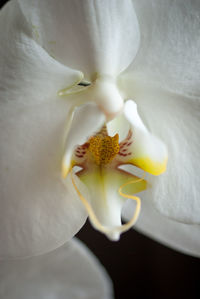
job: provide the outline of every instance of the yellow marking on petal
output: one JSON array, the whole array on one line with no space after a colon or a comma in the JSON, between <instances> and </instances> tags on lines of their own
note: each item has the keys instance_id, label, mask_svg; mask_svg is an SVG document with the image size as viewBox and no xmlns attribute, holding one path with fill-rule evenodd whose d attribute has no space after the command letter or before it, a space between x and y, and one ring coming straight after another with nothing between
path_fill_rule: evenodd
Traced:
<instances>
[{"instance_id":1,"label":"yellow marking on petal","mask_svg":"<svg viewBox=\"0 0 200 299\"><path fill-rule=\"evenodd\" d=\"M127 193L135 194L145 190L148 188L148 183L144 179L140 181L138 177L125 171L121 169L111 169L107 168L105 171L102 167L101 170L95 170L87 172L88 171L77 173L77 175L80 179L88 188L90 191L90 185L96 185L105 182L111 186L120 186L130 182L132 183L127 185L126 184L125 191ZM105 183L102 184L105 185Z\"/></svg>"},{"instance_id":2,"label":"yellow marking on petal","mask_svg":"<svg viewBox=\"0 0 200 299\"><path fill-rule=\"evenodd\" d=\"M144 170L145 171L157 176L165 172L166 170L168 158L165 158L164 161L160 162L153 161L153 160L148 157L140 157L142 158L137 158L131 159L128 163L132 164Z\"/></svg>"},{"instance_id":3,"label":"yellow marking on petal","mask_svg":"<svg viewBox=\"0 0 200 299\"><path fill-rule=\"evenodd\" d=\"M119 136L117 133L114 137L108 136L97 135L90 138L89 141L89 146L88 150L91 152L94 159L97 165L103 165L107 164L112 161L119 151Z\"/></svg>"},{"instance_id":4,"label":"yellow marking on petal","mask_svg":"<svg viewBox=\"0 0 200 299\"><path fill-rule=\"evenodd\" d=\"M66 178L68 174L71 170L76 164L76 163L73 159L70 163L70 165L67 165L64 160L63 158L61 173L62 178L64 179Z\"/></svg>"},{"instance_id":5,"label":"yellow marking on petal","mask_svg":"<svg viewBox=\"0 0 200 299\"><path fill-rule=\"evenodd\" d=\"M62 169L61 174L63 179L65 179L67 176L70 170L70 166L69 168L65 163L62 163Z\"/></svg>"},{"instance_id":6,"label":"yellow marking on petal","mask_svg":"<svg viewBox=\"0 0 200 299\"><path fill-rule=\"evenodd\" d=\"M139 197L133 195L122 193L122 189L128 185L132 184L137 183L143 180L145 175L137 180L134 180L127 182L119 187L118 191L121 196L125 198L128 198L134 200L137 204L134 215L133 216L130 221L125 224L121 225L122 226L109 227L101 224L95 214L90 204L86 199L81 193L78 188L73 177L73 173L71 170L71 177L72 183L80 199L85 207L91 221L94 227L95 228L105 234L109 237L112 238L113 234L115 237L115 233L121 234L121 233L125 232L134 225L138 218L141 208L141 202ZM113 240L119 240L114 238L113 238Z\"/></svg>"}]
</instances>

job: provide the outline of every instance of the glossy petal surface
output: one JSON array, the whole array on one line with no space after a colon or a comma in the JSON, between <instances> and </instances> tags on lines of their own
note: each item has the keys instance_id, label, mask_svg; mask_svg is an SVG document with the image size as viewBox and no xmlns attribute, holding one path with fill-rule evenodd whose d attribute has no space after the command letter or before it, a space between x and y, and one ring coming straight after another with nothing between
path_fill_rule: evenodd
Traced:
<instances>
[{"instance_id":1,"label":"glossy petal surface","mask_svg":"<svg viewBox=\"0 0 200 299\"><path fill-rule=\"evenodd\" d=\"M7 3L0 12L0 36L1 40L0 57L0 70L1 80L0 84L1 94L1 102L14 101L26 105L34 105L51 101L55 98L58 91L66 86L70 86L81 80L82 73L64 66L58 62L45 51L33 38L34 32L34 28L29 25L24 18L16 1L12 1Z\"/></svg>"},{"instance_id":2,"label":"glossy petal surface","mask_svg":"<svg viewBox=\"0 0 200 299\"><path fill-rule=\"evenodd\" d=\"M113 0L109 1L104 0L92 1L71 0L67 1L61 0L57 3L53 0L45 0L41 1L37 0L19 0L23 12L30 24L34 25L38 33L38 42L46 49L57 59L66 65L83 71L86 77L91 80L94 73L98 72L104 74L109 74L116 75L127 67L135 57L139 44L139 31L137 19L133 5L132 0L122 1L117 1Z\"/></svg>"},{"instance_id":3,"label":"glossy petal surface","mask_svg":"<svg viewBox=\"0 0 200 299\"><path fill-rule=\"evenodd\" d=\"M160 0L162 1L152 0L148 1L144 0L133 0L138 20L141 33L141 40L140 49L136 58L128 71L133 72L133 76L137 79L142 79L148 82L152 81L158 84L158 85L183 94L195 95L199 95L200 89L199 83L200 79L199 68L200 70L200 54L199 50L200 46L200 2L197 0L190 1L186 0L179 0L175 1L167 0Z\"/></svg>"},{"instance_id":4,"label":"glossy petal surface","mask_svg":"<svg viewBox=\"0 0 200 299\"><path fill-rule=\"evenodd\" d=\"M0 87L1 91L0 100L0 194L1 215L0 220L0 258L9 257L18 257L34 255L49 251L61 245L71 238L80 228L86 219L86 215L78 198L70 193L61 180L61 166L63 150L63 139L65 124L69 109L71 98L64 100L57 97L57 91L68 84L73 84L79 77L79 73L62 66L51 57L31 38L29 28L22 16L16 1L7 4L0 13L1 34L2 46L0 50L0 64L1 80Z\"/></svg>"},{"instance_id":5,"label":"glossy petal surface","mask_svg":"<svg viewBox=\"0 0 200 299\"><path fill-rule=\"evenodd\" d=\"M1 299L34 299L36 298L47 299L112 299L112 288L111 283L107 274L96 258L92 254L80 241L74 240L50 253L37 257L35 257L18 261L0 261L0 293Z\"/></svg>"}]
</instances>

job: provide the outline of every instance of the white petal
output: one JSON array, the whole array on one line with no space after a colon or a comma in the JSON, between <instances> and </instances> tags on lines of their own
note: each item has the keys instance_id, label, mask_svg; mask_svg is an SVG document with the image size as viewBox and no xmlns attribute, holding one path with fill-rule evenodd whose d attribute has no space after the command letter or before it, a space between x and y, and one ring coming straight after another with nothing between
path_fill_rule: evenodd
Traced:
<instances>
[{"instance_id":1,"label":"white petal","mask_svg":"<svg viewBox=\"0 0 200 299\"><path fill-rule=\"evenodd\" d=\"M177 222L170 219L162 215L157 211L156 211L151 202L147 200L143 200L142 203L141 212L138 220L134 228L140 232L161 243L171 248L179 251L183 253L192 255L200 257L200 225L190 225ZM124 216L126 220L131 217L134 209L131 202L128 202L124 211Z\"/></svg>"},{"instance_id":2,"label":"white petal","mask_svg":"<svg viewBox=\"0 0 200 299\"><path fill-rule=\"evenodd\" d=\"M129 92L134 94L134 99L138 105L139 112L149 129L157 136L162 139L167 146L168 150L168 160L167 171L159 177L150 177L149 180L152 186L145 194L146 197L151 199L159 211L169 217L181 222L188 223L200 224L200 203L199 199L200 193L199 175L198 172L200 168L200 153L199 149L200 133L200 100L195 98L177 95L150 87L142 84L131 90L129 84Z\"/></svg>"},{"instance_id":3,"label":"white petal","mask_svg":"<svg viewBox=\"0 0 200 299\"><path fill-rule=\"evenodd\" d=\"M70 186L67 190L61 179L61 165L63 154L63 137L68 109L68 104L60 99L55 99L50 103L38 104L31 107L20 104L16 101L6 104L2 103L0 111L0 136L1 140L0 147L0 186L1 194L0 199L1 203L0 232L0 257L17 257L35 255L49 251L61 245L72 237L80 228L86 219L86 215L79 199L75 195L71 193Z\"/></svg>"},{"instance_id":4,"label":"white petal","mask_svg":"<svg viewBox=\"0 0 200 299\"><path fill-rule=\"evenodd\" d=\"M0 74L1 80L0 84L1 94L1 101L17 100L26 105L34 105L39 102L51 101L56 97L59 90L65 87L70 86L81 80L83 74L62 65L53 58L40 46L32 39L32 29L26 22L18 6L17 2L13 1L8 3L7 3L0 13L0 36L1 40L0 55Z\"/></svg>"},{"instance_id":5,"label":"white petal","mask_svg":"<svg viewBox=\"0 0 200 299\"><path fill-rule=\"evenodd\" d=\"M75 146L80 145L84 143L93 135L100 130L105 122L105 116L101 110L99 110L98 106L93 103L89 103L79 107L75 110L71 125L65 141L65 152L62 164L62 169L63 177L65 177L70 169L71 165L71 158L73 154L73 150L75 149Z\"/></svg>"},{"instance_id":6,"label":"white petal","mask_svg":"<svg viewBox=\"0 0 200 299\"><path fill-rule=\"evenodd\" d=\"M199 50L200 46L200 22L199 18L200 8L200 1L190 1L186 0L178 1L164 0L166 1L148 0L133 0L139 23L142 38L139 51L136 59L128 71L133 71L135 78L143 78L146 82L153 81L174 91L191 94L199 94L200 90L200 83L199 85L200 76L199 72L200 66L200 54Z\"/></svg>"},{"instance_id":7,"label":"white petal","mask_svg":"<svg viewBox=\"0 0 200 299\"><path fill-rule=\"evenodd\" d=\"M0 66L1 78L0 87L1 91L0 100L0 202L1 209L0 218L0 258L11 257L18 257L34 255L49 251L61 245L71 238L82 226L86 218L86 214L78 198L67 190L61 180L61 166L63 146L63 136L69 108L69 104L56 96L57 91L62 87L73 83L79 77L79 73L62 66L53 59L35 42L31 38L30 32L17 5L17 0L9 3L0 11L0 22L2 47L0 49ZM69 97L69 102L75 99Z\"/></svg>"},{"instance_id":8,"label":"white petal","mask_svg":"<svg viewBox=\"0 0 200 299\"><path fill-rule=\"evenodd\" d=\"M132 1L130 0L122 1L108 0L93 1L87 0L83 1L79 0L59 1L59 5L53 0L20 0L19 2L28 22L37 28L38 35L38 42L64 64L83 71L88 79L91 79L92 75L96 72L111 74L116 75L127 67L135 57L139 44L139 28Z\"/></svg>"},{"instance_id":9,"label":"white petal","mask_svg":"<svg viewBox=\"0 0 200 299\"><path fill-rule=\"evenodd\" d=\"M160 174L166 170L167 156L168 158L167 150L165 144L159 139L148 131L139 115L137 111L137 106L135 102L129 99L124 106L124 115L130 123L131 127L131 131L133 132L131 142L132 143L129 147L130 151L132 154L131 156L127 156L128 162L135 165L152 174L156 175Z\"/></svg>"},{"instance_id":10,"label":"white petal","mask_svg":"<svg viewBox=\"0 0 200 299\"><path fill-rule=\"evenodd\" d=\"M37 298L44 299L106 299L112 298L112 288L111 283L107 274L96 258L92 254L80 241L76 241L72 240L66 245L50 253L40 256L18 261L0 261L0 295L1 299L33 299Z\"/></svg>"}]
</instances>

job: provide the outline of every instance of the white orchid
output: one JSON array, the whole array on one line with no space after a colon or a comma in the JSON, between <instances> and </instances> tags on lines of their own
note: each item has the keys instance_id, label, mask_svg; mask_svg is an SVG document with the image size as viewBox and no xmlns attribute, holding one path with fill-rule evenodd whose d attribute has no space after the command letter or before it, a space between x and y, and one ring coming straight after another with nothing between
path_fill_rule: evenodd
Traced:
<instances>
[{"instance_id":1,"label":"white orchid","mask_svg":"<svg viewBox=\"0 0 200 299\"><path fill-rule=\"evenodd\" d=\"M141 195L142 203L141 213L136 228L179 250L196 255L200 254L199 221L200 210L198 177L196 171L199 160L198 144L199 138L199 78L198 71L199 59L198 48L200 44L199 33L200 3L192 1L122 1L118 0L100 1L63 0L58 3L52 0L13 0L5 6L0 15L1 36L2 46L0 50L1 83L1 149L0 172L1 195L1 244L0 251L2 257L37 255L54 249L73 237L85 222L88 214L94 227L103 232L110 238L117 240L120 234L132 226L137 219L140 211L140 200L135 193L145 190ZM136 202L135 211L130 211L129 205L123 214L130 219L127 224L121 225L121 212L127 197ZM151 174L144 179L143 175L136 178L133 170L128 168L127 164L131 164ZM83 168L76 173L72 170L76 166Z\"/></svg>"}]
</instances>

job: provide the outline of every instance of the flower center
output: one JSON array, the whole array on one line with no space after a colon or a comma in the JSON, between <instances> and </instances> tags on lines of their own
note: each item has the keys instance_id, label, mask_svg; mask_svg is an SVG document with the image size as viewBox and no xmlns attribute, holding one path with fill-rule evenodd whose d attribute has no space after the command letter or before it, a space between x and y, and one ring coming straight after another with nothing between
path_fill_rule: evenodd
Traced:
<instances>
[{"instance_id":1,"label":"flower center","mask_svg":"<svg viewBox=\"0 0 200 299\"><path fill-rule=\"evenodd\" d=\"M95 162L98 166L107 164L112 161L114 157L118 154L119 150L119 136L117 133L114 137L108 136L104 136L101 134L94 136L89 139L89 147L88 149L92 155L93 159L94 157Z\"/></svg>"}]
</instances>

